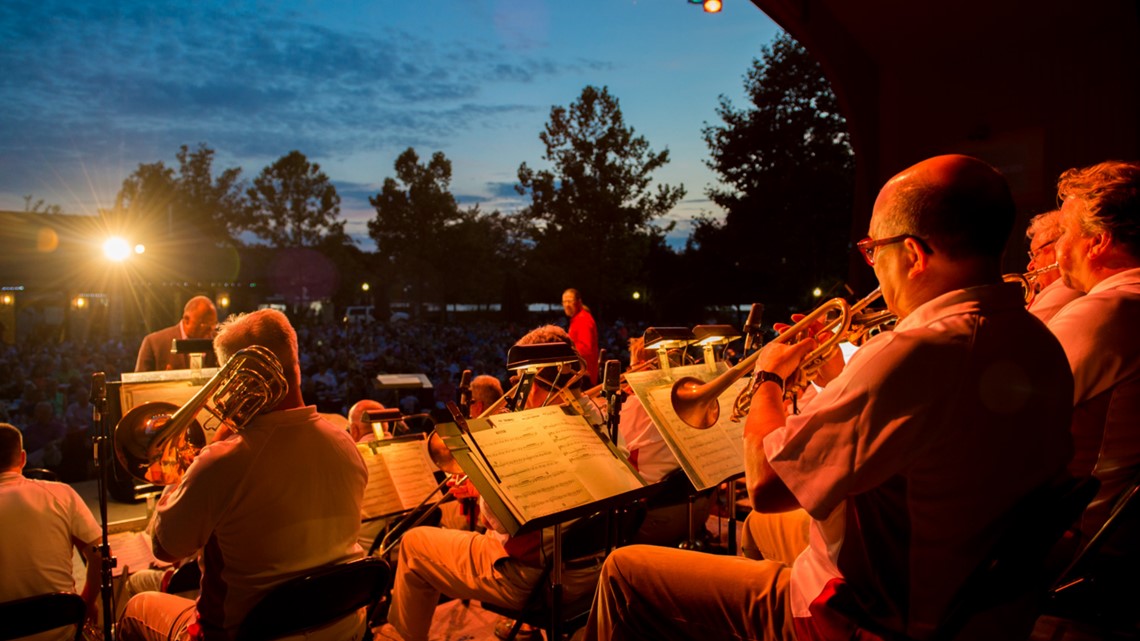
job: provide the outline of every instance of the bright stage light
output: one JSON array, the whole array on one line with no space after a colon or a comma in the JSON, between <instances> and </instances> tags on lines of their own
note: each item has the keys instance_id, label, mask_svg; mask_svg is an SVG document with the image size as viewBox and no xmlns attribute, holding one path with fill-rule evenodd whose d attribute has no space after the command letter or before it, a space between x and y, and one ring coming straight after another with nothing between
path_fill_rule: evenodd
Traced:
<instances>
[{"instance_id":1,"label":"bright stage light","mask_svg":"<svg viewBox=\"0 0 1140 641\"><path fill-rule=\"evenodd\" d=\"M136 244L134 247L134 253L140 255L144 253L145 251L145 247L144 245L140 243L141 244Z\"/></svg>"},{"instance_id":2,"label":"bright stage light","mask_svg":"<svg viewBox=\"0 0 1140 641\"><path fill-rule=\"evenodd\" d=\"M131 247L125 240L119 237L111 237L106 240L103 245L103 251L106 258L114 262L121 262L127 258L131 252Z\"/></svg>"}]
</instances>

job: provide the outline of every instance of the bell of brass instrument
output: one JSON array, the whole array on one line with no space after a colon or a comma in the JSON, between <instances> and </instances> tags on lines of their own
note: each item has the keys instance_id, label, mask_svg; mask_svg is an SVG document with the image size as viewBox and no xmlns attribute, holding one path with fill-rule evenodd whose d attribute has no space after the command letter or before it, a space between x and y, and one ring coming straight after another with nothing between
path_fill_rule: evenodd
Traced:
<instances>
[{"instance_id":1,"label":"bell of brass instrument","mask_svg":"<svg viewBox=\"0 0 1140 641\"><path fill-rule=\"evenodd\" d=\"M1043 274L1058 268L1058 263L1055 262L1051 264L1035 270L1023 273L1013 273L1003 275L1003 282L1014 282L1018 283L1022 286L1025 306L1031 304L1039 290L1038 283L1038 279Z\"/></svg>"},{"instance_id":2,"label":"bell of brass instrument","mask_svg":"<svg viewBox=\"0 0 1140 641\"><path fill-rule=\"evenodd\" d=\"M238 431L264 409L276 406L285 396L288 385L279 362L274 354L262 346L251 346L238 351L190 400L180 407L166 402L145 403L130 410L116 425L114 447L117 458L126 470L138 479L157 485L169 485L177 482L205 444L205 431L196 418L200 411L204 411L233 430Z\"/></svg>"},{"instance_id":3,"label":"bell of brass instrument","mask_svg":"<svg viewBox=\"0 0 1140 641\"><path fill-rule=\"evenodd\" d=\"M836 347L851 334L854 317L881 296L881 291L877 288L854 305L838 297L825 302L771 342L783 343L793 341L813 324L822 323L821 331L829 331L833 335L805 356L794 376L789 378L789 386L801 385L814 376L831 355ZM673 409L685 423L697 429L708 429L717 422L720 412L718 397L734 383L753 370L760 353L758 349L730 369L706 383L695 377L685 377L676 381L672 387L671 398ZM733 420L738 420L747 414L754 388L749 386L743 390L734 403ZM864 339L870 328L859 325L857 330ZM876 317L877 327L894 318Z\"/></svg>"}]
</instances>

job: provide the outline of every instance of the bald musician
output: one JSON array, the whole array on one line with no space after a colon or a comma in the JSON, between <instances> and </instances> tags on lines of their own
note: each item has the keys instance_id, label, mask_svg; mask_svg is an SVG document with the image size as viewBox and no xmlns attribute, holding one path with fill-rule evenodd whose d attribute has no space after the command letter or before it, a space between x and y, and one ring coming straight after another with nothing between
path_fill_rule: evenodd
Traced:
<instances>
[{"instance_id":1,"label":"bald musician","mask_svg":"<svg viewBox=\"0 0 1140 641\"><path fill-rule=\"evenodd\" d=\"M205 296L195 296L186 303L181 320L175 325L146 335L140 346L134 371L140 372L190 368L189 354L171 353L172 341L186 339L208 339L213 337L218 320L216 308L212 300ZM208 354L204 361L204 366L214 366L214 355Z\"/></svg>"},{"instance_id":2,"label":"bald musician","mask_svg":"<svg viewBox=\"0 0 1140 641\"><path fill-rule=\"evenodd\" d=\"M214 342L219 361L224 363L242 348L261 344L280 360L287 383L286 396L274 407L266 407L242 429L203 448L177 484L160 499L154 518L153 549L156 558L171 561L201 552L202 581L198 603L165 593L145 592L131 599L119 623L120 640L188 639L200 633L205 640L232 639L249 610L276 585L317 568L358 558L363 552L356 542L367 470L349 434L319 416L315 407L303 405L296 333L283 313L267 309L228 318ZM366 624L361 610L308 634L306 638L336 641L360 638Z\"/></svg>"},{"instance_id":3,"label":"bald musician","mask_svg":"<svg viewBox=\"0 0 1140 641\"><path fill-rule=\"evenodd\" d=\"M963 584L1008 524L1007 513L1025 497L1063 473L1072 451L1067 427L1072 380L1059 344L1025 308L1019 286L1002 283L1001 254L1014 222L1014 205L1005 179L992 167L966 156L938 156L910 167L887 182L875 202L867 238L857 245L878 278L887 307L900 318L894 331L874 336L838 373L799 415L786 416L783 387L816 341L808 337L795 344L768 343L758 355L755 375L761 382L753 397L744 432L746 479L754 509L771 513L803 508L810 517L810 542L789 546L798 557L757 561L645 546L618 548L605 563L585 639L854 639L858 624L842 613L854 610L884 628L917 639L928 638ZM993 620L969 622L964 639L1025 639L1033 613L1003 611Z\"/></svg>"},{"instance_id":4,"label":"bald musician","mask_svg":"<svg viewBox=\"0 0 1140 641\"><path fill-rule=\"evenodd\" d=\"M377 439L371 422L367 420L366 412L385 410L385 406L377 401L369 399L363 399L351 406L348 413L349 427L349 432L355 442L361 443ZM385 430L384 437L388 439L392 435Z\"/></svg>"}]
</instances>

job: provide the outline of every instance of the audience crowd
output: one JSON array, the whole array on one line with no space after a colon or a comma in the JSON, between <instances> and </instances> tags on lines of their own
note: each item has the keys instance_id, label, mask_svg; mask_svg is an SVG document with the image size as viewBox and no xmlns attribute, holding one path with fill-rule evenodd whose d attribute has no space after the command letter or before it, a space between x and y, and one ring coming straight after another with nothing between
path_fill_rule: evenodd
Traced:
<instances>
[{"instance_id":1,"label":"audience crowd","mask_svg":"<svg viewBox=\"0 0 1140 641\"><path fill-rule=\"evenodd\" d=\"M463 369L471 369L474 375L489 374L507 383L506 350L516 337L531 328L512 323L477 320L446 324L401 320L389 323L347 324L306 317L294 319L300 347L304 399L324 412L346 415L349 407L358 400L371 398L398 405L407 413L434 412L438 417L448 401L456 400L458 383ZM70 480L81 480L91 474L86 461L90 458L92 408L89 400L91 374L105 371L108 381L118 381L122 373L133 371L141 335L88 342L26 340L0 346L0 422L9 422L24 431L30 467L49 467ZM599 328L600 342L608 357L628 361L628 325L620 321ZM433 389L409 394L408 390L382 391L376 387L377 374L425 374ZM533 325L540 325L548 319L535 319Z\"/></svg>"}]
</instances>

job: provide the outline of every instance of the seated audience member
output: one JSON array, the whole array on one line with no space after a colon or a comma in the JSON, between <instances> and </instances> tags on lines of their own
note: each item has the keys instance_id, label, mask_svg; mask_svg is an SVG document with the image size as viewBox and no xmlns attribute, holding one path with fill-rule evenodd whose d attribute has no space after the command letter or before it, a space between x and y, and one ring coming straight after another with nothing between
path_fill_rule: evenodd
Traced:
<instances>
[{"instance_id":1,"label":"seated audience member","mask_svg":"<svg viewBox=\"0 0 1140 641\"><path fill-rule=\"evenodd\" d=\"M320 418L315 407L302 405L296 333L283 313L267 309L228 318L214 342L219 362L224 363L242 348L260 344L279 359L288 385L284 398L272 407L266 407L245 426L203 448L170 492L165 492L156 509L153 537L154 555L161 560L173 561L201 552L202 581L198 603L173 595L147 591L132 598L119 622L119 639L181 639L199 634L205 639L232 639L249 610L276 585L314 569L359 558L362 552L356 541L367 471L350 435ZM331 641L358 638L364 629L364 613L360 610L306 636Z\"/></svg>"},{"instance_id":2,"label":"seated audience member","mask_svg":"<svg viewBox=\"0 0 1140 641\"><path fill-rule=\"evenodd\" d=\"M481 509L489 529L484 533L425 527L413 528L406 533L401 542L389 616L392 627L407 641L422 641L427 639L434 611L442 593L455 598L492 602L506 607L521 607L540 577L545 560L551 553L553 527L513 537L507 535L486 509ZM573 599L593 590L599 565L565 570L563 576L566 599ZM556 387L564 384L555 367L540 370L526 402L526 409L540 407ZM559 342L572 343L564 330L556 326L548 325L532 330L516 344Z\"/></svg>"},{"instance_id":3,"label":"seated audience member","mask_svg":"<svg viewBox=\"0 0 1140 641\"><path fill-rule=\"evenodd\" d=\"M1075 474L1092 474L1101 481L1100 489L1082 518L1081 533L1090 537L1105 521L1113 501L1140 470L1140 360L1140 166L1140 162L1109 162L1067 171L1059 178L1058 195L1062 202L1060 228L1056 249L1062 282L1085 294L1060 310L1047 324L1064 348L1075 380L1072 432L1076 452L1069 469ZM1135 564L1137 527L1134 518L1105 550L1109 555L1126 553L1131 564Z\"/></svg>"},{"instance_id":4,"label":"seated audience member","mask_svg":"<svg viewBox=\"0 0 1140 641\"><path fill-rule=\"evenodd\" d=\"M28 462L31 467L57 467L62 457L60 448L62 439L65 435L66 427L62 421L56 417L51 403L47 401L39 401L35 406L30 421L24 426L24 439Z\"/></svg>"},{"instance_id":5,"label":"seated audience member","mask_svg":"<svg viewBox=\"0 0 1140 641\"><path fill-rule=\"evenodd\" d=\"M1054 210L1036 216L1032 218L1026 232L1030 245L1029 254L1030 260L1026 268L1030 273L1057 264L1056 243L1061 233L1060 223L1061 210ZM1071 301L1082 296L1081 292L1066 285L1062 280L1060 269L1055 267L1036 275L1036 293L1028 308L1030 312L1046 323L1062 308Z\"/></svg>"},{"instance_id":6,"label":"seated audience member","mask_svg":"<svg viewBox=\"0 0 1140 641\"><path fill-rule=\"evenodd\" d=\"M0 602L55 592L77 592L73 572L73 549L80 550L87 563L86 579L80 593L87 607L87 620L94 623L98 613L95 606L101 583L101 557L98 546L101 542L101 530L91 512L73 488L63 483L28 479L22 476L27 457L20 431L10 424L0 422L0 520L4 525L0 540L0 566L4 574L0 584ZM61 628L33 638L47 640L69 640L75 637L73 628Z\"/></svg>"},{"instance_id":7,"label":"seated audience member","mask_svg":"<svg viewBox=\"0 0 1140 641\"><path fill-rule=\"evenodd\" d=\"M967 580L1009 523L1009 512L1032 492L1063 476L1072 451L1068 428L1072 380L1058 341L1025 309L1020 287L1002 283L1001 254L1014 222L1014 205L1004 178L990 166L966 156L939 156L914 165L888 181L875 202L867 238L858 245L878 278L887 307L900 317L895 330L874 337L838 372L826 370L816 382L826 386L800 415L785 415L784 385L817 342L809 337L794 344L768 343L759 354L754 375L758 381L744 429L746 479L753 508L766 513L803 508L811 518L810 541L790 566L775 560L753 561L650 546L620 547L605 563L585 639L668 638L845 639L858 637L861 622L921 640L930 636ZM961 639L1010 639L1027 637L1035 613L1011 606L970 621Z\"/></svg>"}]
</instances>

